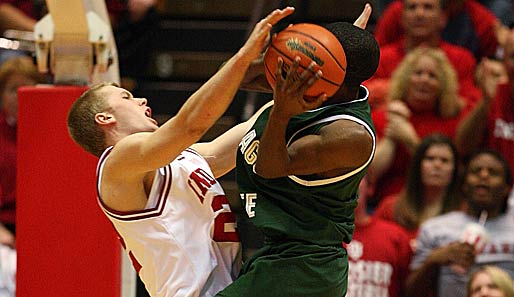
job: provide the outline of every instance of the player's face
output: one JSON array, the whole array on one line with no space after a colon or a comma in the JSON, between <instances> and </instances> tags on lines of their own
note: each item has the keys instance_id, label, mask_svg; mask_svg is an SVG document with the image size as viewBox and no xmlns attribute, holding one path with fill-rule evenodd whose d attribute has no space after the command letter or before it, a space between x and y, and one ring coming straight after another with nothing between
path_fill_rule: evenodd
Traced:
<instances>
[{"instance_id":1,"label":"player's face","mask_svg":"<svg viewBox=\"0 0 514 297\"><path fill-rule=\"evenodd\" d=\"M479 272L474 278L470 286L470 297L506 297L504 293L500 290L498 286L494 284L491 278L487 273L483 272Z\"/></svg>"},{"instance_id":2,"label":"player's face","mask_svg":"<svg viewBox=\"0 0 514 297\"><path fill-rule=\"evenodd\" d=\"M443 12L441 8L439 0L404 0L403 3L402 17L401 21L407 35L416 38L428 38L434 36L434 34L438 34L444 25L444 19Z\"/></svg>"},{"instance_id":3,"label":"player's face","mask_svg":"<svg viewBox=\"0 0 514 297\"><path fill-rule=\"evenodd\" d=\"M117 128L129 134L140 132L150 132L155 131L158 127L157 121L151 117L152 115L151 109L147 105L147 100L144 98L134 98L131 93L126 90L125 89L113 86L107 86L101 91L106 93L108 104L110 108L109 112L113 115L116 121Z\"/></svg>"},{"instance_id":4,"label":"player's face","mask_svg":"<svg viewBox=\"0 0 514 297\"><path fill-rule=\"evenodd\" d=\"M497 158L490 154L485 153L474 157L469 164L468 171L465 177L463 189L470 203L471 204L482 209L491 210L499 210L502 206L509 192L509 186L506 182L504 169L501 162Z\"/></svg>"},{"instance_id":5,"label":"player's face","mask_svg":"<svg viewBox=\"0 0 514 297\"><path fill-rule=\"evenodd\" d=\"M438 73L438 67L436 61L432 58L428 56L422 56L417 62L409 78L409 84L406 96L406 102L412 110L419 111L424 111L433 110L437 103L437 99L440 94L441 88L441 84L437 75Z\"/></svg>"},{"instance_id":6,"label":"player's face","mask_svg":"<svg viewBox=\"0 0 514 297\"><path fill-rule=\"evenodd\" d=\"M452 176L455 169L454 162L454 157L451 148L446 144L434 144L428 148L421 162L421 174L422 182L425 187L429 187L446 188L452 180Z\"/></svg>"}]
</instances>

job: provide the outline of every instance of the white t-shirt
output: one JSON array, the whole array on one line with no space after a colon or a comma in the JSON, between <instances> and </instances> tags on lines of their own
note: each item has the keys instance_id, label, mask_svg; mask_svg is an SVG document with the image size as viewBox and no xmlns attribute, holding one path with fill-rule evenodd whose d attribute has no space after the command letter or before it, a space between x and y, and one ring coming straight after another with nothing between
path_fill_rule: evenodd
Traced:
<instances>
[{"instance_id":1,"label":"white t-shirt","mask_svg":"<svg viewBox=\"0 0 514 297\"><path fill-rule=\"evenodd\" d=\"M466 286L470 273L480 266L487 265L496 265L505 270L514 278L514 215L507 213L491 219L487 220L484 226L488 233L490 240L476 256L475 261L475 265L465 274L458 274L450 266L442 266L439 271L438 282L438 296L445 297L449 296L454 297L466 297ZM477 223L478 219L470 216L463 212L455 211L443 215L437 216L426 221L421 226L416 241L416 250L411 262L410 266L412 270L419 268L428 256L431 251L439 247L445 246L454 241L459 241L468 223Z\"/></svg>"}]
</instances>

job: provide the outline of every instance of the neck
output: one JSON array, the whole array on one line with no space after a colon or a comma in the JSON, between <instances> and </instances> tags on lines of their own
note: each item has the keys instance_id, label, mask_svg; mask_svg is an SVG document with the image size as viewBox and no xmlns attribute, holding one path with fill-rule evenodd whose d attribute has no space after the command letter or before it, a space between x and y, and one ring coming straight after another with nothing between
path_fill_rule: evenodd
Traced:
<instances>
[{"instance_id":1,"label":"neck","mask_svg":"<svg viewBox=\"0 0 514 297\"><path fill-rule=\"evenodd\" d=\"M325 105L336 104L338 103L351 101L357 99L359 96L360 83L353 86L348 86L345 82L340 88L335 95L329 98L324 104Z\"/></svg>"},{"instance_id":2,"label":"neck","mask_svg":"<svg viewBox=\"0 0 514 297\"><path fill-rule=\"evenodd\" d=\"M424 188L425 200L425 204L429 205L442 202L443 198L446 193L446 189L445 187L425 186Z\"/></svg>"},{"instance_id":3,"label":"neck","mask_svg":"<svg viewBox=\"0 0 514 297\"><path fill-rule=\"evenodd\" d=\"M479 219L482 212L485 211L487 212L487 219L490 219L495 218L501 215L501 213L499 209L491 209L491 210L483 208L472 206L471 206L467 209L467 213L471 216L475 217L475 218Z\"/></svg>"},{"instance_id":4,"label":"neck","mask_svg":"<svg viewBox=\"0 0 514 297\"><path fill-rule=\"evenodd\" d=\"M439 37L435 36L433 36L428 38L424 37L414 37L406 38L405 41L405 51L407 52L414 49L415 48L420 46L431 47L438 47L439 39Z\"/></svg>"},{"instance_id":5,"label":"neck","mask_svg":"<svg viewBox=\"0 0 514 297\"><path fill-rule=\"evenodd\" d=\"M105 131L105 139L106 147L113 146L117 143L122 139L128 135L123 135L121 134L117 131L113 129L108 129L110 130Z\"/></svg>"}]
</instances>

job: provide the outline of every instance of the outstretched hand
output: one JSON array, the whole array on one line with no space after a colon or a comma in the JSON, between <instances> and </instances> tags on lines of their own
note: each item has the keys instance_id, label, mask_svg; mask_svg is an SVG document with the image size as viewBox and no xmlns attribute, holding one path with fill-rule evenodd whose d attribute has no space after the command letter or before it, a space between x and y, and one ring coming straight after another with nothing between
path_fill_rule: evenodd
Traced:
<instances>
[{"instance_id":1,"label":"outstretched hand","mask_svg":"<svg viewBox=\"0 0 514 297\"><path fill-rule=\"evenodd\" d=\"M275 77L276 77L276 83L274 91L274 111L280 113L281 116L288 119L293 116L318 107L327 100L327 96L324 93L317 97L305 97L304 94L306 90L310 87L322 76L322 72L318 69L315 73L313 69L315 65L314 61L304 70L299 73L300 57L297 56L289 68L284 76L283 70L284 60L280 57L278 58Z\"/></svg>"},{"instance_id":2,"label":"outstretched hand","mask_svg":"<svg viewBox=\"0 0 514 297\"><path fill-rule=\"evenodd\" d=\"M276 24L281 20L294 12L294 7L287 7L283 9L276 9L256 24L253 30L248 39L241 49L240 53L247 55L250 60L258 59L264 49L268 44L270 39L270 33L272 26Z\"/></svg>"}]
</instances>

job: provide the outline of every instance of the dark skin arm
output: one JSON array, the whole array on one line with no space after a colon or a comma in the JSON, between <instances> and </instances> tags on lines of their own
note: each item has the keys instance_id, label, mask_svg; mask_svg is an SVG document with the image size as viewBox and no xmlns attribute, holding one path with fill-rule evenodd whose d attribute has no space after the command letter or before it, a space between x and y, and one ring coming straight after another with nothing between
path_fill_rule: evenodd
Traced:
<instances>
[{"instance_id":1,"label":"dark skin arm","mask_svg":"<svg viewBox=\"0 0 514 297\"><path fill-rule=\"evenodd\" d=\"M435 249L430 253L423 264L417 269L411 272L407 278L405 284L405 296L410 297L425 297L436 288L439 271L440 267L446 265L451 265L453 270L459 273L465 273L474 262L475 255L473 246L467 243L453 242L446 246Z\"/></svg>"},{"instance_id":2,"label":"dark skin arm","mask_svg":"<svg viewBox=\"0 0 514 297\"><path fill-rule=\"evenodd\" d=\"M290 118L293 116L318 107L327 99L324 94L315 99L311 98L305 99L303 94L319 77L322 73L318 72L312 76L310 71L304 71L301 75L297 73L299 59L295 60L285 79L282 75L282 60L279 59L276 72L277 79L274 94L274 104L267 124L260 141L257 160L255 166L256 173L265 178L275 178L290 175L317 174L326 178L336 176L350 171L362 165L368 160L373 148L372 136L362 126L352 121L339 120L323 127L317 135L307 135L286 146L285 137L286 128Z\"/></svg>"}]
</instances>

